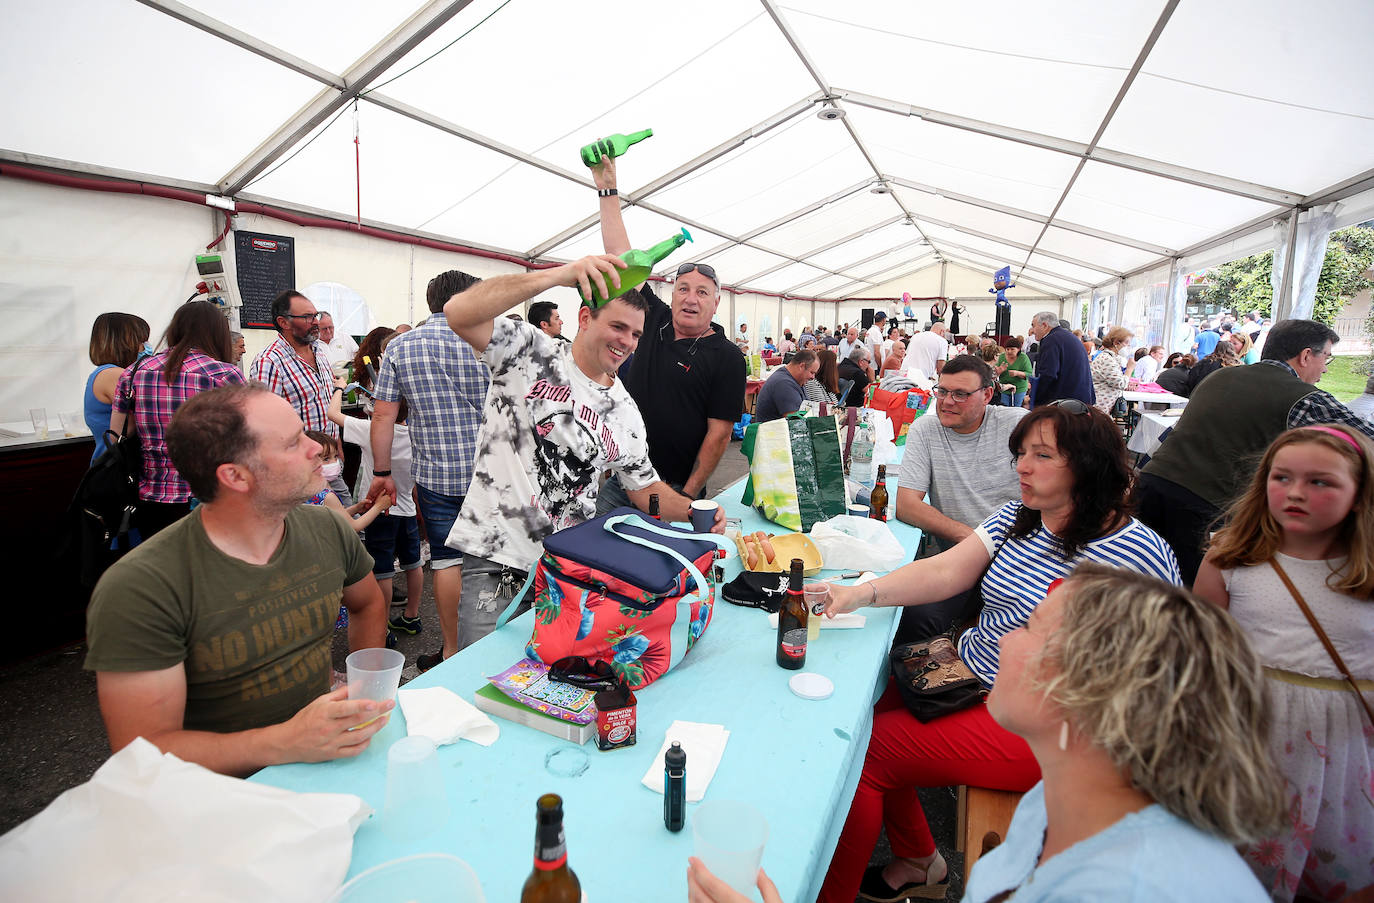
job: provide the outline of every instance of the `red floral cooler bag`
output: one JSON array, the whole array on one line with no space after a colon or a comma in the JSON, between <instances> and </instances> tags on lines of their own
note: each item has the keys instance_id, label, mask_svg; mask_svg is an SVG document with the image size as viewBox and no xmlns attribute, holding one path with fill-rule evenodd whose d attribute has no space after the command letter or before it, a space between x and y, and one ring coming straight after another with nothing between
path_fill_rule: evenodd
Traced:
<instances>
[{"instance_id":1,"label":"red floral cooler bag","mask_svg":"<svg viewBox=\"0 0 1374 903\"><path fill-rule=\"evenodd\" d=\"M571 654L608 662L633 690L641 689L677 665L710 624L716 589L708 578L713 560L729 541L716 534L701 534L662 523L624 506L608 514L552 534L544 539L544 551L522 588L499 618L498 629L514 614L521 598L533 587L534 630L525 654L550 664Z\"/></svg>"}]
</instances>

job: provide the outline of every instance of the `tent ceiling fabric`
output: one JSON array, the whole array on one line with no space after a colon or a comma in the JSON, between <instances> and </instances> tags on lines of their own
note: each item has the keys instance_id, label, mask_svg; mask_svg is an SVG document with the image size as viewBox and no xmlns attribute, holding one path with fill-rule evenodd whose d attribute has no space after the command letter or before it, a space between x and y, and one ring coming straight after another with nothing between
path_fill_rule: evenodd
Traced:
<instances>
[{"instance_id":1,"label":"tent ceiling fabric","mask_svg":"<svg viewBox=\"0 0 1374 903\"><path fill-rule=\"evenodd\" d=\"M1007 266L1034 290L1068 297L1185 252L1235 239L1337 187L1335 200L1370 189L1374 172L1374 88L1364 43L1374 27L1374 5L1365 0L1329 0L1297 10L1282 0L1162 0L1112 5L1089 0L947 4L906 0L695 0L606 0L594 13L560 0L436 0L410 8L352 0L190 0L55 0L8 9L0 76L26 89L0 97L0 159L99 173L134 172L151 180L235 188L256 199L366 221L532 258L567 259L601 250L589 175L576 156L579 146L606 133L655 129L619 163L620 186L631 240L643 248L688 225L696 243L664 264L706 259L734 287L826 299L851 298L943 260L977 270ZM842 122L816 118L823 104L844 111Z\"/></svg>"}]
</instances>

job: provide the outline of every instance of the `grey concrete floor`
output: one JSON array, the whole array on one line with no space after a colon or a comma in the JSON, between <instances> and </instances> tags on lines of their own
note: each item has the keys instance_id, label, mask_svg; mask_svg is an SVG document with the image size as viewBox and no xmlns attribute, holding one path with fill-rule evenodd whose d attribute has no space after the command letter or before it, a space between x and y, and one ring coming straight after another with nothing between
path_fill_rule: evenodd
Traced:
<instances>
[{"instance_id":1,"label":"grey concrete floor","mask_svg":"<svg viewBox=\"0 0 1374 903\"><path fill-rule=\"evenodd\" d=\"M98 708L93 676L81 669L86 647L80 643L0 669L0 711L7 713L7 729L0 732L0 806L0 833L6 832L43 809L62 792L85 781L110 755ZM952 787L921 790L921 798L933 834L951 868L948 900L958 900L962 894L962 855L954 853L955 823L955 799ZM438 648L439 626L433 602L430 572L426 569L421 615L425 627L418 636L398 635L398 647L408 658L403 680L415 677L415 656ZM707 487L711 496L740 478L749 469L736 441L731 443ZM339 631L334 644L335 667L341 671L347 651L346 636ZM884 836L875 850L872 862L884 863L892 856Z\"/></svg>"}]
</instances>

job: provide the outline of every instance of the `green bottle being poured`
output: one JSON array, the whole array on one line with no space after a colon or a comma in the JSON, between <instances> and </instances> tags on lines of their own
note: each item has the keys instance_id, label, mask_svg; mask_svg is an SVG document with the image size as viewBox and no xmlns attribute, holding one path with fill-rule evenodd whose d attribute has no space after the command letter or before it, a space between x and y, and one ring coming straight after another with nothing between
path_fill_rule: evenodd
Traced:
<instances>
[{"instance_id":1,"label":"green bottle being poured","mask_svg":"<svg viewBox=\"0 0 1374 903\"><path fill-rule=\"evenodd\" d=\"M652 129L647 129L627 135L622 134L614 134L582 147L580 153L583 163L588 167L592 167L599 163L603 157L618 157L624 154L629 147L653 135Z\"/></svg>"},{"instance_id":2,"label":"green bottle being poured","mask_svg":"<svg viewBox=\"0 0 1374 903\"><path fill-rule=\"evenodd\" d=\"M621 255L621 259L626 262L627 268L619 270L620 286L617 290L606 280L611 293L608 298L602 298L594 283L591 285L592 296L590 300L584 299L583 304L594 310L598 309L611 299L622 295L641 285L650 275L654 266L684 244L693 240L685 226L680 232L658 243L646 250L631 249Z\"/></svg>"}]
</instances>

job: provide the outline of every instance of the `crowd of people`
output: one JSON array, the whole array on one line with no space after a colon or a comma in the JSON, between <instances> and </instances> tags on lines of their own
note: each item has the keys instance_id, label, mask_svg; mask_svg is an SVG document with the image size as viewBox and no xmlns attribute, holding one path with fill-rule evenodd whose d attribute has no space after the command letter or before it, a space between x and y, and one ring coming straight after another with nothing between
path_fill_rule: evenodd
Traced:
<instances>
[{"instance_id":1,"label":"crowd of people","mask_svg":"<svg viewBox=\"0 0 1374 903\"><path fill-rule=\"evenodd\" d=\"M1374 723L1358 693L1374 691L1374 386L1349 408L1317 387L1338 337L1316 321L1186 323L1173 354L1117 326L1087 339L1050 311L1032 317L1028 337L953 336L939 319L918 331L878 310L868 330L848 323L762 337L761 349L785 358L760 389L754 415L763 422L818 404L861 404L869 387L893 377L930 386L932 409L910 427L897 481L896 515L928 537L915 561L861 586L832 588L829 616L868 606L902 606L899 641L950 634L987 700L928 722L917 719L891 685L877 703L863 770L819 898L830 903L942 898L950 871L925 821L916 788L961 784L1024 792L1005 844L984 857L967 881L966 900L1083 898L1338 900L1374 885ZM722 280L707 263L678 266L666 304L646 286L579 309L571 341L556 305L538 297L556 286L614 296L629 241L616 193L615 159L594 165L604 252L561 266L482 280L452 269L428 281L424 322L343 341L306 295L286 290L271 305L275 339L249 362L219 307L199 300L178 307L155 349L143 319L110 312L93 324L85 412L93 435L134 433L144 455L136 521L141 543L110 566L91 597L87 659L113 749L141 735L165 751L229 774L359 754L386 722L389 705L349 699L334 683L329 642L345 629L350 650L385 645L389 632L419 633L425 543L441 635L416 665L429 669L491 632L552 533L625 505L647 511L654 495L666 520L686 522L742 417L749 332L715 325ZM1173 433L1137 474L1122 441L1122 393L1144 384L1189 397ZM688 876L694 900L737 899L695 861ZM342 442L360 448L355 486L341 479ZM882 828L895 858L867 867ZM397 568L406 579L405 609L391 614ZM346 413L342 397L357 385L364 404Z\"/></svg>"}]
</instances>

